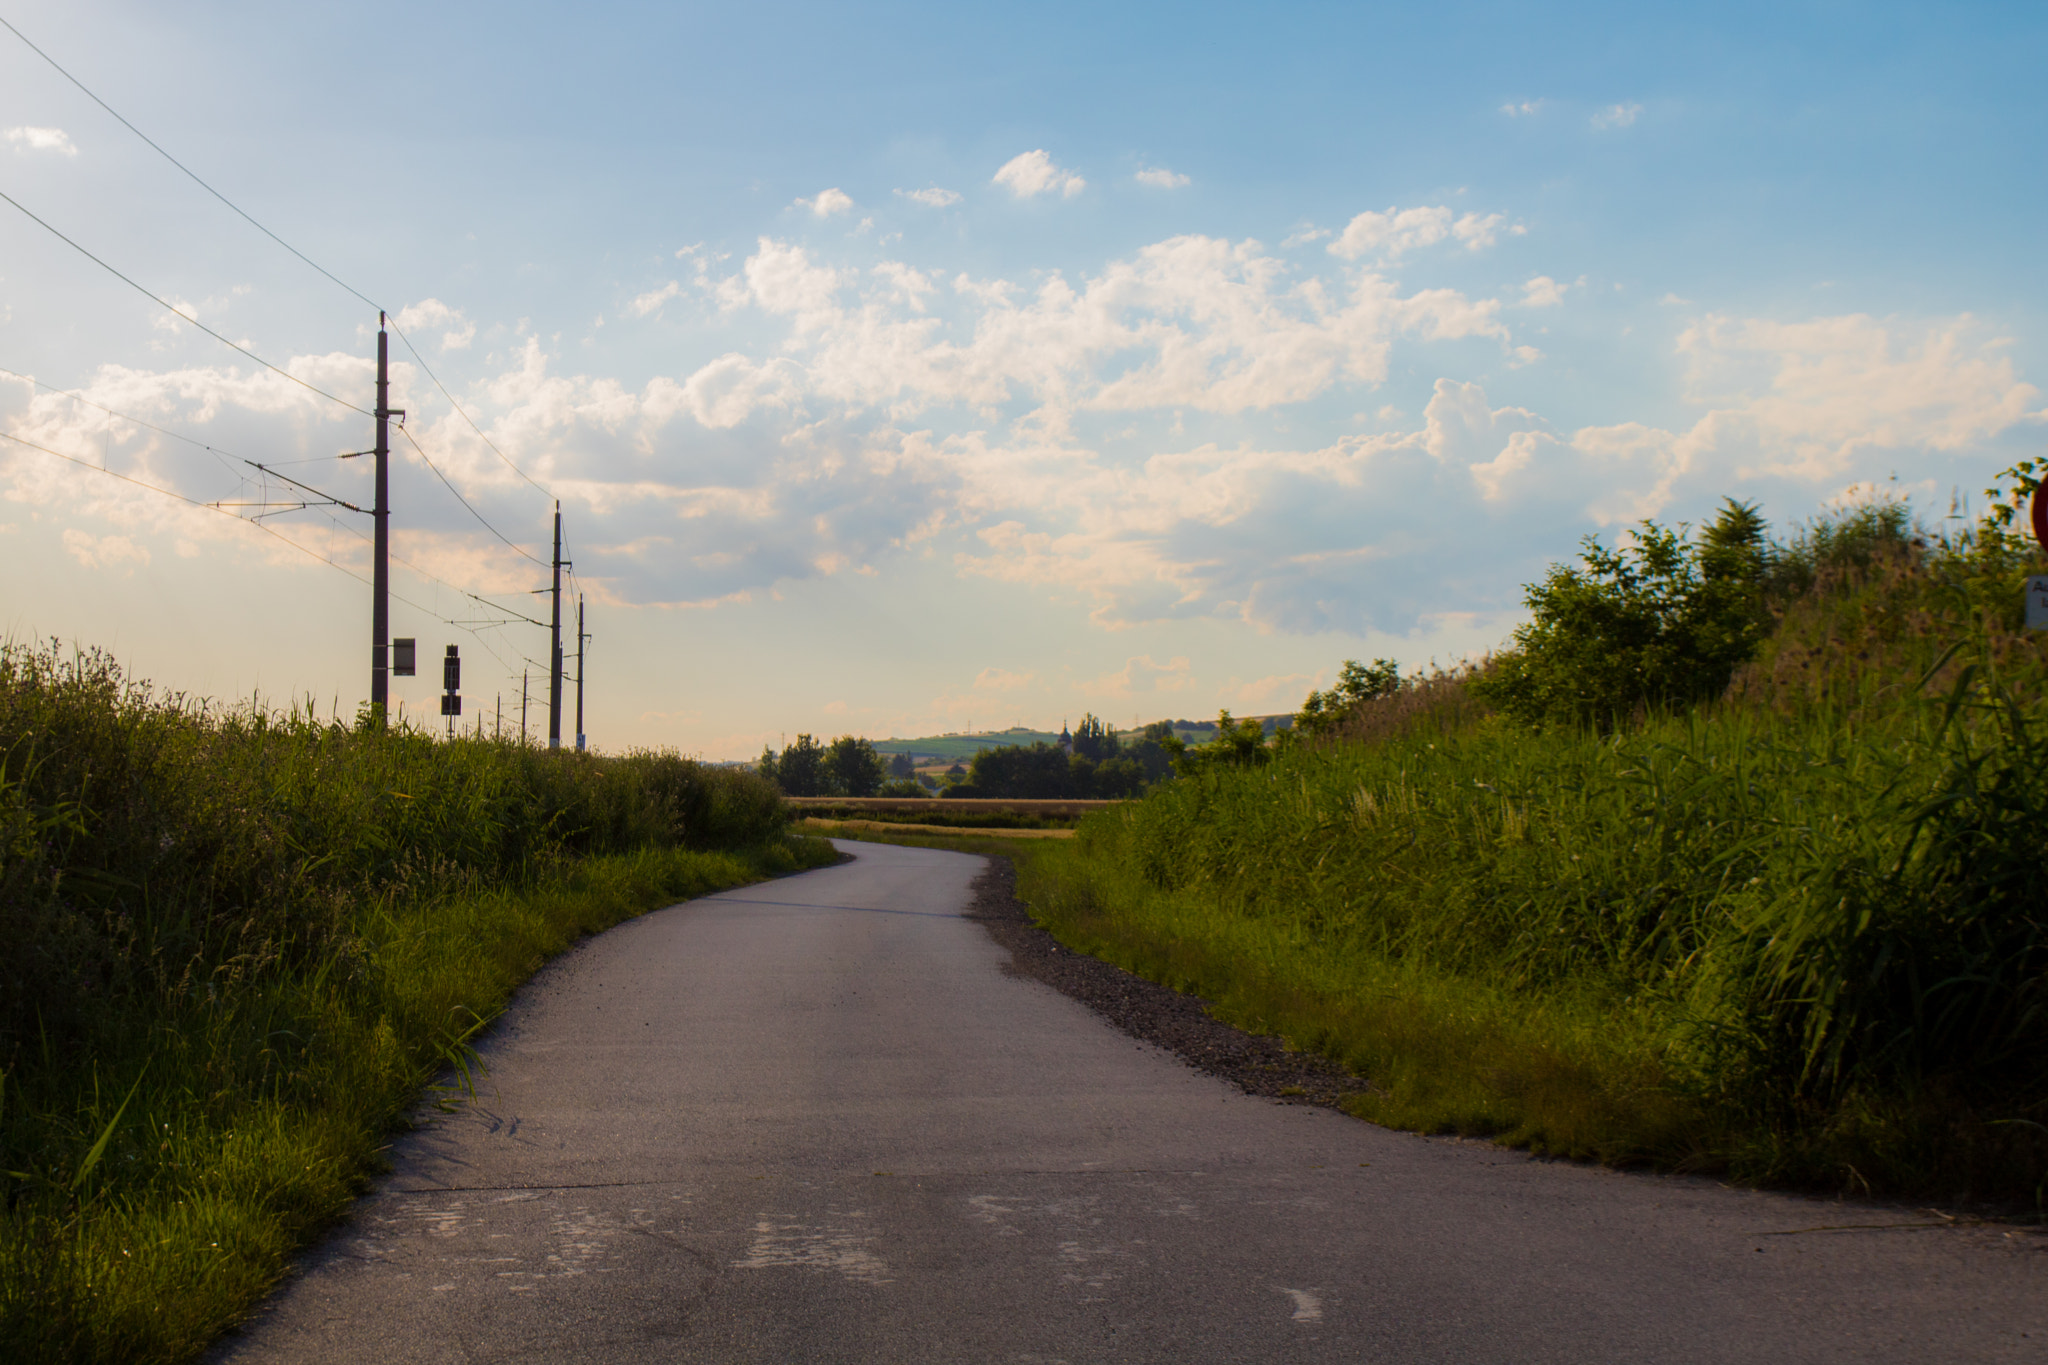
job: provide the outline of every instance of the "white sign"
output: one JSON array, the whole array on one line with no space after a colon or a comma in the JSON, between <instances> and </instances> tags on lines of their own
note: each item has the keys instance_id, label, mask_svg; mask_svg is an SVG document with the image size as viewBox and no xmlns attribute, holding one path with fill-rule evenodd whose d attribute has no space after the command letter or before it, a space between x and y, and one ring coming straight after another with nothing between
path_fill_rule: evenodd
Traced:
<instances>
[{"instance_id":1,"label":"white sign","mask_svg":"<svg viewBox=\"0 0 2048 1365\"><path fill-rule=\"evenodd\" d=\"M2048 630L2048 575L2029 576L2026 587L2026 627L2031 630Z\"/></svg>"}]
</instances>

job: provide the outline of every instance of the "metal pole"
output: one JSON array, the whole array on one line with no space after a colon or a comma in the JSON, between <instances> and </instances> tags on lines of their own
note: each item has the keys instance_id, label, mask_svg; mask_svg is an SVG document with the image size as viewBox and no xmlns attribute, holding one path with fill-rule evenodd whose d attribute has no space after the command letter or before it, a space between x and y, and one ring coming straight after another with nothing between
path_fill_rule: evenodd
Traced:
<instances>
[{"instance_id":1,"label":"metal pole","mask_svg":"<svg viewBox=\"0 0 2048 1365\"><path fill-rule=\"evenodd\" d=\"M375 461L373 568L372 672L370 698L373 726L383 728L388 700L389 589L388 544L388 447L388 339L385 329L385 314L380 310L377 356L374 457Z\"/></svg>"},{"instance_id":2,"label":"metal pole","mask_svg":"<svg viewBox=\"0 0 2048 1365\"><path fill-rule=\"evenodd\" d=\"M528 706L528 678L529 670L522 668L522 687L520 708L521 728L521 745L525 744L529 735L527 714Z\"/></svg>"},{"instance_id":3,"label":"metal pole","mask_svg":"<svg viewBox=\"0 0 2048 1365\"><path fill-rule=\"evenodd\" d=\"M550 692L549 748L559 749L561 738L563 653L561 627L561 571L563 564L561 553L562 527L559 501L555 503L552 602Z\"/></svg>"},{"instance_id":4,"label":"metal pole","mask_svg":"<svg viewBox=\"0 0 2048 1365\"><path fill-rule=\"evenodd\" d=\"M578 647L577 660L575 725L576 747L579 752L586 748L584 726L584 645L588 638L584 631L584 596L579 591L577 605L577 633Z\"/></svg>"}]
</instances>

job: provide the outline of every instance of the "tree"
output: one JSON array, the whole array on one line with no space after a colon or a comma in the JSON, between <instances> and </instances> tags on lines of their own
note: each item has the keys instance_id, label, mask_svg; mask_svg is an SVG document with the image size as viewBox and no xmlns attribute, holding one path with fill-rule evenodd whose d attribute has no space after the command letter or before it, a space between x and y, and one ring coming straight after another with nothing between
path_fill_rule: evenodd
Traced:
<instances>
[{"instance_id":1,"label":"tree","mask_svg":"<svg viewBox=\"0 0 2048 1365\"><path fill-rule=\"evenodd\" d=\"M1088 712L1071 732L1072 753L1099 763L1117 757L1121 747L1115 734L1098 718Z\"/></svg>"},{"instance_id":2,"label":"tree","mask_svg":"<svg viewBox=\"0 0 2048 1365\"><path fill-rule=\"evenodd\" d=\"M1142 783L1146 785L1170 778L1173 772L1172 760L1178 750L1169 748L1169 742L1176 743L1172 722L1162 720L1147 725L1138 739L1124 746L1123 754L1126 759L1137 764L1142 772Z\"/></svg>"},{"instance_id":3,"label":"tree","mask_svg":"<svg viewBox=\"0 0 2048 1365\"><path fill-rule=\"evenodd\" d=\"M914 779L916 774L914 757L907 753L897 753L892 755L888 761L888 775L895 779Z\"/></svg>"},{"instance_id":4,"label":"tree","mask_svg":"<svg viewBox=\"0 0 2048 1365\"><path fill-rule=\"evenodd\" d=\"M825 769L836 794L854 797L869 797L876 794L887 775L885 764L869 740L852 736L841 736L833 741L825 761Z\"/></svg>"},{"instance_id":5,"label":"tree","mask_svg":"<svg viewBox=\"0 0 2048 1365\"><path fill-rule=\"evenodd\" d=\"M999 746L981 750L972 759L966 786L973 787L975 796L1022 799L1054 799L1075 797L1073 763L1059 747L1041 741L1028 746Z\"/></svg>"},{"instance_id":6,"label":"tree","mask_svg":"<svg viewBox=\"0 0 2048 1365\"><path fill-rule=\"evenodd\" d=\"M765 745L761 758L758 760L756 770L759 775L771 783L778 783L778 768L776 755L772 747Z\"/></svg>"},{"instance_id":7,"label":"tree","mask_svg":"<svg viewBox=\"0 0 2048 1365\"><path fill-rule=\"evenodd\" d=\"M794 797L826 796L837 794L831 790L831 777L826 768L827 749L806 732L783 751L776 761L776 780L785 794Z\"/></svg>"},{"instance_id":8,"label":"tree","mask_svg":"<svg viewBox=\"0 0 2048 1365\"><path fill-rule=\"evenodd\" d=\"M1724 691L1735 668L1752 656L1766 629L1762 587L1771 562L1763 521L1753 506L1728 500L1699 541L1646 520L1630 546L1609 551L1592 536L1585 539L1580 568L1554 565L1542 583L1528 586L1525 599L1534 619L1515 631L1514 648L1469 684L1475 694L1522 722L1540 727L1574 725L1611 729L1640 709L1694 703Z\"/></svg>"},{"instance_id":9,"label":"tree","mask_svg":"<svg viewBox=\"0 0 2048 1365\"><path fill-rule=\"evenodd\" d=\"M1216 737L1210 744L1191 748L1176 736L1167 745L1176 772L1184 777L1191 777L1209 768L1230 766L1241 767L1261 766L1271 760L1273 752L1266 744L1264 726L1258 719L1235 720L1227 710L1221 710L1216 723Z\"/></svg>"},{"instance_id":10,"label":"tree","mask_svg":"<svg viewBox=\"0 0 2048 1365\"><path fill-rule=\"evenodd\" d=\"M1390 695L1399 689L1401 683L1398 663L1381 657L1368 666L1349 659L1341 666L1337 682L1327 691L1311 690L1295 720L1293 730L1296 735L1310 737L1328 734L1366 702Z\"/></svg>"}]
</instances>

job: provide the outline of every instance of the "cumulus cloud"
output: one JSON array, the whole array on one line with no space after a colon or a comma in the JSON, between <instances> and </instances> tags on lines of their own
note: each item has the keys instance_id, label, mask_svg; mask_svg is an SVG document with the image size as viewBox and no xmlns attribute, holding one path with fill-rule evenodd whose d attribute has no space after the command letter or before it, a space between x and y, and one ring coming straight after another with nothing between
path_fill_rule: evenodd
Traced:
<instances>
[{"instance_id":1,"label":"cumulus cloud","mask_svg":"<svg viewBox=\"0 0 2048 1365\"><path fill-rule=\"evenodd\" d=\"M1045 150L1039 149L1019 154L1002 166L993 177L993 183L1007 187L1018 198L1032 198L1043 194L1054 193L1070 198L1082 192L1086 186L1085 180L1077 174L1056 165Z\"/></svg>"},{"instance_id":2,"label":"cumulus cloud","mask_svg":"<svg viewBox=\"0 0 2048 1365\"><path fill-rule=\"evenodd\" d=\"M5 137L18 153L46 151L53 152L69 157L76 157L78 149L65 131L59 128L32 126L18 126L6 130Z\"/></svg>"},{"instance_id":3,"label":"cumulus cloud","mask_svg":"<svg viewBox=\"0 0 2048 1365\"><path fill-rule=\"evenodd\" d=\"M824 189L812 199L799 198L794 201L793 207L805 209L818 218L823 219L851 211L854 206L854 200L838 187Z\"/></svg>"},{"instance_id":4,"label":"cumulus cloud","mask_svg":"<svg viewBox=\"0 0 2048 1365\"><path fill-rule=\"evenodd\" d=\"M444 328L439 342L442 353L467 349L475 339L476 325L465 318L462 313L437 299L430 298L400 310L395 319L398 329L408 333L436 326Z\"/></svg>"},{"instance_id":5,"label":"cumulus cloud","mask_svg":"<svg viewBox=\"0 0 2048 1365\"><path fill-rule=\"evenodd\" d=\"M660 310L665 303L681 294L684 288L679 281L671 280L658 289L638 295L626 305L624 312L631 317L645 317Z\"/></svg>"},{"instance_id":6,"label":"cumulus cloud","mask_svg":"<svg viewBox=\"0 0 2048 1365\"><path fill-rule=\"evenodd\" d=\"M937 208L949 207L962 202L962 196L955 191L933 186L917 190L894 190L895 194L926 207Z\"/></svg>"},{"instance_id":7,"label":"cumulus cloud","mask_svg":"<svg viewBox=\"0 0 2048 1365\"><path fill-rule=\"evenodd\" d=\"M1193 685L1189 658L1180 655L1163 662L1155 661L1149 654L1129 658L1122 669L1080 684L1079 689L1084 695L1109 699L1128 698L1141 692L1157 694L1184 691Z\"/></svg>"},{"instance_id":8,"label":"cumulus cloud","mask_svg":"<svg viewBox=\"0 0 2048 1365\"><path fill-rule=\"evenodd\" d=\"M1527 117L1538 113L1547 101L1540 99L1535 100L1511 101L1501 106L1499 111L1511 118Z\"/></svg>"},{"instance_id":9,"label":"cumulus cloud","mask_svg":"<svg viewBox=\"0 0 2048 1365\"><path fill-rule=\"evenodd\" d=\"M1151 187L1169 189L1183 187L1191 183L1189 177L1164 168L1142 168L1134 175L1137 183Z\"/></svg>"},{"instance_id":10,"label":"cumulus cloud","mask_svg":"<svg viewBox=\"0 0 2048 1365\"><path fill-rule=\"evenodd\" d=\"M1635 123L1643 111L1643 105L1618 103L1597 111L1591 118L1592 127L1599 129L1626 128Z\"/></svg>"},{"instance_id":11,"label":"cumulus cloud","mask_svg":"<svg viewBox=\"0 0 2048 1365\"><path fill-rule=\"evenodd\" d=\"M1503 215L1467 213L1456 217L1448 207L1436 206L1363 212L1353 218L1326 250L1343 260L1357 260L1371 255L1389 263L1408 253L1452 238L1474 252L1495 245L1505 220ZM1516 225L1505 230L1517 236L1525 230Z\"/></svg>"},{"instance_id":12,"label":"cumulus cloud","mask_svg":"<svg viewBox=\"0 0 2048 1365\"><path fill-rule=\"evenodd\" d=\"M635 386L568 368L537 335L475 359L460 398L498 447L561 496L576 528L578 570L596 600L702 611L764 595L793 580L868 571L914 553L960 573L1043 590L1106 630L1188 618L1240 622L1266 632L1407 631L1429 612L1505 612L1566 534L1786 485L1823 494L1912 458L1971 460L2048 416L2000 339L1970 319L1680 317L1665 345L1684 381L1655 411L1685 404L1681 420L1620 409L1572 429L1446 369L1527 358L1501 301L1400 278L1386 255L1508 230L1443 208L1406 221L1389 209L1355 256L1287 256L1256 241L1177 235L1076 271L998 278L760 238L749 253L654 294L708 299L753 340ZM153 372L106 367L85 388L93 400L234 449L308 459L363 447L362 420L269 373L227 368ZM101 567L140 563L124 551L249 531L32 452L0 457L0 496L78 519L72 556ZM207 501L262 496L247 467L52 395L0 384L0 422L19 435ZM548 509L407 365L392 376L412 433L491 521L538 550ZM471 590L524 590L526 569L451 502L405 494L404 557ZM1193 686L1187 660L1135 653L1087 694L1113 698ZM363 563L359 525L302 514L282 527L342 563ZM338 394L367 393L367 356L296 357L292 370ZM993 667L944 703L970 709L1044 680ZM358 459L317 468L316 484L357 499L366 473ZM1508 297L1542 307L1580 286L1539 274ZM403 449L393 476L403 490L434 490L434 475ZM1373 390L1415 370L1444 376L1415 399ZM427 300L413 321L424 327L469 327L452 308ZM1351 433L1347 414L1374 410L1375 431ZM1281 673L1233 693L1301 683Z\"/></svg>"}]
</instances>

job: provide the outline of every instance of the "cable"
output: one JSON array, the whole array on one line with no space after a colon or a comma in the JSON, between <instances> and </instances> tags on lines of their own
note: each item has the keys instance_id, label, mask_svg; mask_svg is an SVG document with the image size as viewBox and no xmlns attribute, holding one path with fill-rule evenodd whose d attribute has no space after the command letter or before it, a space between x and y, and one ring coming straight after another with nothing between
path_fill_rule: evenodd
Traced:
<instances>
[{"instance_id":1,"label":"cable","mask_svg":"<svg viewBox=\"0 0 2048 1365\"><path fill-rule=\"evenodd\" d=\"M548 567L547 562L540 560L508 538L477 511L430 458L405 427L401 425L397 428L420 457L473 517L508 547L538 565Z\"/></svg>"},{"instance_id":2,"label":"cable","mask_svg":"<svg viewBox=\"0 0 2048 1365\"><path fill-rule=\"evenodd\" d=\"M536 481L500 450L441 382L395 321L389 321L390 330L397 334L413 358L455 410L493 453L527 483L548 497L555 497L551 490Z\"/></svg>"},{"instance_id":3,"label":"cable","mask_svg":"<svg viewBox=\"0 0 2048 1365\"><path fill-rule=\"evenodd\" d=\"M219 507L198 501L169 489L142 481L1 430L0 438L60 459L86 469L137 487L254 527L284 544L343 573L365 586L373 586L370 580L312 548L282 535L259 521L238 516ZM399 594L391 593L392 597L426 616L481 639L478 634ZM407 563L408 568L426 578L433 578Z\"/></svg>"},{"instance_id":4,"label":"cable","mask_svg":"<svg viewBox=\"0 0 2048 1365\"><path fill-rule=\"evenodd\" d=\"M107 103L2 16L0 23L74 86L204 190L276 244L357 299L388 314L388 310L291 245L204 180ZM391 326L416 361L455 410L501 460L531 486L552 498L551 491L536 481L500 450L460 405L394 321Z\"/></svg>"},{"instance_id":5,"label":"cable","mask_svg":"<svg viewBox=\"0 0 2048 1365\"><path fill-rule=\"evenodd\" d=\"M287 243L229 200L109 105L4 18L0 16L0 23L67 80L207 192L274 242L337 285L371 307L380 306Z\"/></svg>"},{"instance_id":6,"label":"cable","mask_svg":"<svg viewBox=\"0 0 2048 1365\"><path fill-rule=\"evenodd\" d=\"M38 225L182 321L186 322L266 368L322 397L365 416L375 415L298 377L266 360L176 308L60 231L1 190L0 200L4 200Z\"/></svg>"},{"instance_id":7,"label":"cable","mask_svg":"<svg viewBox=\"0 0 2048 1365\"><path fill-rule=\"evenodd\" d=\"M238 486L246 486L248 480L226 462L230 459L243 458L183 434L107 407L76 392L56 388L43 383L32 376L0 367L0 375L13 378L49 393L60 395L94 408L122 421L146 428L197 447L214 456L228 472L238 476Z\"/></svg>"}]
</instances>

